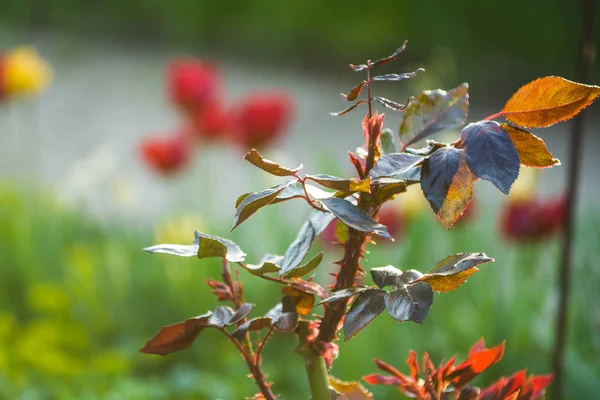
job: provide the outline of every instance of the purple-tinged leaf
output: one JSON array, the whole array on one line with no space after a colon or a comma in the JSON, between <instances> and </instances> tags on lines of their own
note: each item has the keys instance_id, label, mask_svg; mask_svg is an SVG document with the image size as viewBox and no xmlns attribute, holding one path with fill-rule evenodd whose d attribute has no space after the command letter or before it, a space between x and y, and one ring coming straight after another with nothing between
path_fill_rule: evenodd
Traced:
<instances>
[{"instance_id":1,"label":"purple-tinged leaf","mask_svg":"<svg viewBox=\"0 0 600 400\"><path fill-rule=\"evenodd\" d=\"M230 321L234 315L234 311L230 307L224 306L218 306L210 317L208 321L208 325L216 326L220 328L228 326Z\"/></svg>"},{"instance_id":2,"label":"purple-tinged leaf","mask_svg":"<svg viewBox=\"0 0 600 400\"><path fill-rule=\"evenodd\" d=\"M349 64L349 65L353 70L357 72L365 70L367 67L368 69L368 65L364 64L360 64L356 65L352 64Z\"/></svg>"},{"instance_id":3,"label":"purple-tinged leaf","mask_svg":"<svg viewBox=\"0 0 600 400\"><path fill-rule=\"evenodd\" d=\"M352 228L359 231L373 233L392 241L394 240L385 226L376 221L364 211L345 199L337 198L332 198L320 200L330 212L342 222Z\"/></svg>"},{"instance_id":4,"label":"purple-tinged leaf","mask_svg":"<svg viewBox=\"0 0 600 400\"><path fill-rule=\"evenodd\" d=\"M273 175L282 177L295 175L302 167L301 165L293 169L284 167L274 162L264 158L254 149L253 149L245 155L244 158L246 160L257 167Z\"/></svg>"},{"instance_id":5,"label":"purple-tinged leaf","mask_svg":"<svg viewBox=\"0 0 600 400\"><path fill-rule=\"evenodd\" d=\"M355 103L351 106L344 110L337 112L333 112L329 114L332 116L340 116L345 114L351 111L360 105L363 104L367 103L367 101L363 100L362 100Z\"/></svg>"},{"instance_id":6,"label":"purple-tinged leaf","mask_svg":"<svg viewBox=\"0 0 600 400\"><path fill-rule=\"evenodd\" d=\"M195 239L192 245L161 244L145 248L143 250L152 253L160 253L186 257L196 256L200 259L206 258L217 257L225 258L231 262L240 262L244 261L246 254L241 250L237 244L227 239L215 236L205 234L195 231Z\"/></svg>"},{"instance_id":7,"label":"purple-tinged leaf","mask_svg":"<svg viewBox=\"0 0 600 400\"><path fill-rule=\"evenodd\" d=\"M429 202L433 210L437 214L441 210L448 194L452 181L458 170L460 160L464 153L463 149L457 149L453 147L444 147L434 152L423 164L421 175L421 187L426 198Z\"/></svg>"},{"instance_id":8,"label":"purple-tinged leaf","mask_svg":"<svg viewBox=\"0 0 600 400\"><path fill-rule=\"evenodd\" d=\"M337 177L325 174L317 174L315 175L306 175L306 179L308 179L318 183L325 187L336 190L340 191L351 192L364 192L368 193L370 190L370 179L363 180L347 179Z\"/></svg>"},{"instance_id":9,"label":"purple-tinged leaf","mask_svg":"<svg viewBox=\"0 0 600 400\"><path fill-rule=\"evenodd\" d=\"M232 230L260 209L268 205L275 200L280 193L295 181L289 181L284 183L262 191L252 193L247 196L240 202L235 214Z\"/></svg>"},{"instance_id":10,"label":"purple-tinged leaf","mask_svg":"<svg viewBox=\"0 0 600 400\"><path fill-rule=\"evenodd\" d=\"M270 205L298 198L306 198L306 195L302 186L301 182L294 182L286 187L270 204ZM306 190L313 199L319 199L331 197L334 193L325 191L315 186L309 184L305 184Z\"/></svg>"},{"instance_id":11,"label":"purple-tinged leaf","mask_svg":"<svg viewBox=\"0 0 600 400\"><path fill-rule=\"evenodd\" d=\"M247 321L243 324L238 327L232 334L233 337L239 341L242 341L247 332L259 331L272 325L272 319L268 317L258 317Z\"/></svg>"},{"instance_id":12,"label":"purple-tinged leaf","mask_svg":"<svg viewBox=\"0 0 600 400\"><path fill-rule=\"evenodd\" d=\"M311 272L318 267L322 260L323 256L323 251L302 266L298 266L298 267L293 269L284 275L285 278L301 277Z\"/></svg>"},{"instance_id":13,"label":"purple-tinged leaf","mask_svg":"<svg viewBox=\"0 0 600 400\"><path fill-rule=\"evenodd\" d=\"M520 161L519 156L509 135L497 121L480 121L468 125L461 131L461 138L466 154L466 158L469 169L479 178L490 181L501 191L508 195L510 188L519 175Z\"/></svg>"},{"instance_id":14,"label":"purple-tinged leaf","mask_svg":"<svg viewBox=\"0 0 600 400\"><path fill-rule=\"evenodd\" d=\"M405 50L407 43L406 39L401 47L400 47L391 55L378 60L373 63L372 62L372 66L382 65L390 62L394 60Z\"/></svg>"},{"instance_id":15,"label":"purple-tinged leaf","mask_svg":"<svg viewBox=\"0 0 600 400\"><path fill-rule=\"evenodd\" d=\"M465 123L468 113L469 104L468 101L468 84L464 83L463 84L449 91L437 90L426 90L416 97L411 99L406 107L400 127L400 137L404 143L405 148L416 142L440 131L459 128Z\"/></svg>"},{"instance_id":16,"label":"purple-tinged leaf","mask_svg":"<svg viewBox=\"0 0 600 400\"><path fill-rule=\"evenodd\" d=\"M295 303L292 298L287 298L292 302L284 306L281 302L278 304L269 311L264 317L271 318L275 326L278 330L286 332L290 332L294 330L298 322L298 315L295 311Z\"/></svg>"},{"instance_id":17,"label":"purple-tinged leaf","mask_svg":"<svg viewBox=\"0 0 600 400\"><path fill-rule=\"evenodd\" d=\"M344 340L346 341L353 337L357 334L386 308L385 300L387 293L386 291L378 289L370 289L363 292L358 295L344 319L343 325L344 331Z\"/></svg>"},{"instance_id":18,"label":"purple-tinged leaf","mask_svg":"<svg viewBox=\"0 0 600 400\"><path fill-rule=\"evenodd\" d=\"M334 292L328 297L317 304L320 304L334 302L338 301L342 299L351 297L363 292L370 288L366 286L356 286L350 288L339 290Z\"/></svg>"},{"instance_id":19,"label":"purple-tinged leaf","mask_svg":"<svg viewBox=\"0 0 600 400\"><path fill-rule=\"evenodd\" d=\"M252 310L254 306L253 304L248 303L244 303L235 312L230 318L227 322L227 326L230 326L239 322L248 316L249 314Z\"/></svg>"},{"instance_id":20,"label":"purple-tinged leaf","mask_svg":"<svg viewBox=\"0 0 600 400\"><path fill-rule=\"evenodd\" d=\"M391 154L385 155L379 159L368 175L373 179L384 177L390 177L405 173L415 166L423 162L424 157L405 153L395 153Z\"/></svg>"},{"instance_id":21,"label":"purple-tinged leaf","mask_svg":"<svg viewBox=\"0 0 600 400\"><path fill-rule=\"evenodd\" d=\"M373 267L370 271L372 278L375 283L379 288L383 288L387 286L392 286L396 284L398 280L398 278L402 275L402 271L390 265L382 267L374 268Z\"/></svg>"},{"instance_id":22,"label":"purple-tinged leaf","mask_svg":"<svg viewBox=\"0 0 600 400\"><path fill-rule=\"evenodd\" d=\"M344 94L345 93L340 93L341 96L344 101L353 101L357 99L357 98L360 94L363 88L367 83L366 81L362 81L362 82L352 89L351 90L348 95Z\"/></svg>"},{"instance_id":23,"label":"purple-tinged leaf","mask_svg":"<svg viewBox=\"0 0 600 400\"><path fill-rule=\"evenodd\" d=\"M384 106L394 111L401 111L405 109L406 107L407 106L382 97L375 96L371 98Z\"/></svg>"},{"instance_id":24,"label":"purple-tinged leaf","mask_svg":"<svg viewBox=\"0 0 600 400\"><path fill-rule=\"evenodd\" d=\"M294 269L299 265L308 253L311 245L315 238L327 227L334 217L331 213L326 213L314 210L310 215L307 221L304 223L295 239L285 252L284 259L281 264L281 269L280 273L282 276Z\"/></svg>"},{"instance_id":25,"label":"purple-tinged leaf","mask_svg":"<svg viewBox=\"0 0 600 400\"><path fill-rule=\"evenodd\" d=\"M418 68L416 71L412 72L405 73L399 74L390 74L380 75L372 77L373 82L374 81L401 81L414 78L417 74L418 72L422 72L426 71L422 68Z\"/></svg>"},{"instance_id":26,"label":"purple-tinged leaf","mask_svg":"<svg viewBox=\"0 0 600 400\"><path fill-rule=\"evenodd\" d=\"M389 293L385 297L385 305L390 315L395 319L401 322L408 321L413 321L422 324L433 302L433 292L430 286L422 281L411 285L401 287Z\"/></svg>"}]
</instances>

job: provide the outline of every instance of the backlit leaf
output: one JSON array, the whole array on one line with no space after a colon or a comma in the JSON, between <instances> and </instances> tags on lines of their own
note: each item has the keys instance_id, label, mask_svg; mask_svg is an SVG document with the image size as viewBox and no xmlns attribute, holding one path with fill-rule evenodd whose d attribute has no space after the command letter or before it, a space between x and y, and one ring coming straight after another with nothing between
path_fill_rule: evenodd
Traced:
<instances>
[{"instance_id":1,"label":"backlit leaf","mask_svg":"<svg viewBox=\"0 0 600 400\"><path fill-rule=\"evenodd\" d=\"M386 227L374 220L374 219L361 209L344 199L334 197L334 198L323 199L321 201L333 215L345 224L356 230L364 232L371 232L393 241L393 237L388 232Z\"/></svg>"},{"instance_id":2,"label":"backlit leaf","mask_svg":"<svg viewBox=\"0 0 600 400\"><path fill-rule=\"evenodd\" d=\"M371 98L384 106L394 111L401 111L405 109L406 107L405 105L401 104L386 98L375 96Z\"/></svg>"},{"instance_id":3,"label":"backlit leaf","mask_svg":"<svg viewBox=\"0 0 600 400\"><path fill-rule=\"evenodd\" d=\"M195 239L192 245L184 245L162 244L144 248L144 251L152 253L161 253L186 257L190 257L195 256L201 259L204 258L218 257L225 258L231 262L240 262L244 261L246 254L240 249L238 245L227 239L202 233L195 231Z\"/></svg>"},{"instance_id":4,"label":"backlit leaf","mask_svg":"<svg viewBox=\"0 0 600 400\"><path fill-rule=\"evenodd\" d=\"M272 324L272 319L268 317L259 317L247 321L243 324L238 327L231 335L239 341L242 341L246 333L247 332L258 331L264 328L270 327Z\"/></svg>"},{"instance_id":5,"label":"backlit leaf","mask_svg":"<svg viewBox=\"0 0 600 400\"><path fill-rule=\"evenodd\" d=\"M394 153L385 155L379 159L368 175L373 179L384 177L391 177L400 174L405 173L415 166L423 162L424 157L405 153Z\"/></svg>"},{"instance_id":6,"label":"backlit leaf","mask_svg":"<svg viewBox=\"0 0 600 400\"><path fill-rule=\"evenodd\" d=\"M490 366L501 360L504 354L505 344L503 341L501 344L490 349L485 349L476 353L470 354L468 359L456 367L456 368L448 377L452 382L455 387L460 388L468 383L484 371Z\"/></svg>"},{"instance_id":7,"label":"backlit leaf","mask_svg":"<svg viewBox=\"0 0 600 400\"><path fill-rule=\"evenodd\" d=\"M550 76L535 80L525 85L518 90L505 105L502 114L510 121L522 127L529 128L540 128L547 127L562 121L572 118L589 105L600 96L600 87L573 82L557 76Z\"/></svg>"},{"instance_id":8,"label":"backlit leaf","mask_svg":"<svg viewBox=\"0 0 600 400\"><path fill-rule=\"evenodd\" d=\"M398 278L402 275L402 271L390 265L382 267L374 268L373 267L370 271L373 280L378 287L382 288L396 284Z\"/></svg>"},{"instance_id":9,"label":"backlit leaf","mask_svg":"<svg viewBox=\"0 0 600 400\"><path fill-rule=\"evenodd\" d=\"M370 289L361 293L357 296L345 317L343 322L344 332L344 341L348 340L357 334L376 317L386 308L385 301L387 293L386 291L378 289Z\"/></svg>"},{"instance_id":10,"label":"backlit leaf","mask_svg":"<svg viewBox=\"0 0 600 400\"><path fill-rule=\"evenodd\" d=\"M434 291L441 292L447 292L455 289L464 283L469 276L478 271L477 266L486 263L494 261L494 259L487 256L483 253L459 253L459 254L448 256L436 264L429 272L419 279L416 279L414 282L424 281L430 285Z\"/></svg>"},{"instance_id":11,"label":"backlit leaf","mask_svg":"<svg viewBox=\"0 0 600 400\"><path fill-rule=\"evenodd\" d=\"M303 265L292 270L283 276L286 278L301 277L311 272L318 267L321 262L323 258L323 251Z\"/></svg>"},{"instance_id":12,"label":"backlit leaf","mask_svg":"<svg viewBox=\"0 0 600 400\"><path fill-rule=\"evenodd\" d=\"M421 172L421 188L432 209L448 229L454 223L463 212L471 198L473 177L466 164L464 150L451 147L443 147L434 152L423 164Z\"/></svg>"},{"instance_id":13,"label":"backlit leaf","mask_svg":"<svg viewBox=\"0 0 600 400\"><path fill-rule=\"evenodd\" d=\"M531 133L512 126L507 124L501 124L502 128L507 132L514 145L519 157L521 164L530 167L535 167L539 168L550 167L556 165L560 165L560 161L558 159L554 158L547 148L543 140Z\"/></svg>"},{"instance_id":14,"label":"backlit leaf","mask_svg":"<svg viewBox=\"0 0 600 400\"><path fill-rule=\"evenodd\" d=\"M323 174L318 174L316 175L306 175L306 178L318 183L325 187L336 190L340 191L353 192L359 191L360 192L370 192L370 179L362 180L362 181L350 179L345 179L329 175Z\"/></svg>"},{"instance_id":15,"label":"backlit leaf","mask_svg":"<svg viewBox=\"0 0 600 400\"><path fill-rule=\"evenodd\" d=\"M262 275L266 273L270 273L277 272L281 269L279 265L283 262L283 256L279 256L268 254L266 254L262 259L260 263L255 265L251 264L246 264L245 269L255 275Z\"/></svg>"},{"instance_id":16,"label":"backlit leaf","mask_svg":"<svg viewBox=\"0 0 600 400\"><path fill-rule=\"evenodd\" d=\"M349 238L349 233L348 226L341 222L341 221L337 220L336 223L335 227L335 231L336 237L339 243L346 243Z\"/></svg>"},{"instance_id":17,"label":"backlit leaf","mask_svg":"<svg viewBox=\"0 0 600 400\"><path fill-rule=\"evenodd\" d=\"M368 102L364 100L362 100L355 103L351 106L344 110L337 112L333 112L329 114L332 116L340 116L345 114L351 111L361 104L364 104Z\"/></svg>"},{"instance_id":18,"label":"backlit leaf","mask_svg":"<svg viewBox=\"0 0 600 400\"><path fill-rule=\"evenodd\" d=\"M407 188L406 181L392 178L387 178L379 178L373 181L372 182L372 190L375 194L375 198L376 204L382 204L394 198L394 196L400 193L406 192Z\"/></svg>"},{"instance_id":19,"label":"backlit leaf","mask_svg":"<svg viewBox=\"0 0 600 400\"><path fill-rule=\"evenodd\" d=\"M333 220L334 215L315 210L311 213L309 218L302 226L297 236L285 252L283 261L281 265L281 270L280 274L284 275L298 266L303 260L308 253L311 245L314 240L329 224Z\"/></svg>"},{"instance_id":20,"label":"backlit leaf","mask_svg":"<svg viewBox=\"0 0 600 400\"><path fill-rule=\"evenodd\" d=\"M368 400L373 399L373 395L365 388L359 383L354 381L350 382L342 381L332 376L329 376L329 384L331 388L335 391L336 396L333 400Z\"/></svg>"},{"instance_id":21,"label":"backlit leaf","mask_svg":"<svg viewBox=\"0 0 600 400\"><path fill-rule=\"evenodd\" d=\"M390 315L395 319L401 322L410 320L422 324L425 318L428 313L433 301L433 292L430 286L423 282L419 282L409 285L405 285L389 293L385 297L385 305Z\"/></svg>"},{"instance_id":22,"label":"backlit leaf","mask_svg":"<svg viewBox=\"0 0 600 400\"><path fill-rule=\"evenodd\" d=\"M268 205L288 186L295 181L289 181L284 183L262 191L252 193L243 199L238 206L234 217L234 221L232 230L260 209Z\"/></svg>"},{"instance_id":23,"label":"backlit leaf","mask_svg":"<svg viewBox=\"0 0 600 400\"><path fill-rule=\"evenodd\" d=\"M298 198L305 198L306 196L304 189L300 182L294 182L288 186L269 204L276 204L285 201ZM315 186L305 183L306 190L313 199L320 199L324 198L331 197L333 193L325 191Z\"/></svg>"},{"instance_id":24,"label":"backlit leaf","mask_svg":"<svg viewBox=\"0 0 600 400\"><path fill-rule=\"evenodd\" d=\"M362 81L362 82L352 89L351 90L347 96L343 93L340 94L343 100L346 101L354 101L360 94L363 88L367 83L366 81Z\"/></svg>"},{"instance_id":25,"label":"backlit leaf","mask_svg":"<svg viewBox=\"0 0 600 400\"><path fill-rule=\"evenodd\" d=\"M390 74L380 75L372 77L373 82L374 81L402 81L408 79L414 78L417 74L418 72L422 72L426 71L422 68L418 68L416 71L412 72L405 73L399 74Z\"/></svg>"},{"instance_id":26,"label":"backlit leaf","mask_svg":"<svg viewBox=\"0 0 600 400\"><path fill-rule=\"evenodd\" d=\"M468 101L468 84L464 83L454 89L447 91L439 90L428 90L423 92L415 98L411 98L405 110L403 118L400 127L400 137L406 147L439 131L459 128L465 123L468 113L469 104Z\"/></svg>"},{"instance_id":27,"label":"backlit leaf","mask_svg":"<svg viewBox=\"0 0 600 400\"><path fill-rule=\"evenodd\" d=\"M510 137L500 124L494 121L480 121L467 125L461 132L461 139L466 152L467 162L469 169L478 177L490 181L503 193L508 194L511 186L519 175L520 160L516 149Z\"/></svg>"},{"instance_id":28,"label":"backlit leaf","mask_svg":"<svg viewBox=\"0 0 600 400\"><path fill-rule=\"evenodd\" d=\"M293 286L287 285L282 290L283 294L291 298L295 301L295 308L297 313L301 315L308 315L314 306L315 298L314 294L303 291Z\"/></svg>"},{"instance_id":29,"label":"backlit leaf","mask_svg":"<svg viewBox=\"0 0 600 400\"><path fill-rule=\"evenodd\" d=\"M392 130L386 128L386 129L382 130L380 135L381 149L382 154L385 155L391 154L396 152L395 135Z\"/></svg>"},{"instance_id":30,"label":"backlit leaf","mask_svg":"<svg viewBox=\"0 0 600 400\"><path fill-rule=\"evenodd\" d=\"M245 155L243 158L259 168L265 171L274 175L283 177L286 176L292 176L296 174L302 167L302 165L296 168L292 169L284 167L272 161L268 160L264 158L254 149L253 149Z\"/></svg>"},{"instance_id":31,"label":"backlit leaf","mask_svg":"<svg viewBox=\"0 0 600 400\"><path fill-rule=\"evenodd\" d=\"M328 297L320 302L319 304L333 302L338 301L342 299L351 297L356 295L369 289L369 287L365 286L356 286L351 288L343 289L334 292Z\"/></svg>"}]
</instances>

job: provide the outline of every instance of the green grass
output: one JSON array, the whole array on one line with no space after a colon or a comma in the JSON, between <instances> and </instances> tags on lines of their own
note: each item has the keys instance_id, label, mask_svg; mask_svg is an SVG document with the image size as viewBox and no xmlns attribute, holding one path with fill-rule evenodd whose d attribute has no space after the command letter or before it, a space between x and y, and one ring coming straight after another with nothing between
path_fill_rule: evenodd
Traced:
<instances>
[{"instance_id":1,"label":"green grass","mask_svg":"<svg viewBox=\"0 0 600 400\"><path fill-rule=\"evenodd\" d=\"M96 222L58 205L49 197L37 196L4 187L0 192L0 372L0 398L23 399L222 399L242 398L256 392L243 363L230 344L215 331L204 331L191 350L164 357L143 355L136 351L162 326L214 309L216 303L203 280L219 276L219 261L192 260L146 254L139 249L155 242L153 232L128 228L116 222ZM376 371L371 360L378 357L401 368L409 350L428 351L436 363L457 353L460 361L474 342L483 336L490 346L507 339L507 351L503 360L484 374L482 383L525 368L535 373L547 373L550 369L557 256L557 242L534 246L508 246L496 234L492 211L474 222L446 232L429 212L412 221L399 244L373 247L364 267L392 264L402 269L428 270L436 261L453 252L483 251L497 260L483 267L462 288L450 293L437 295L425 325L399 324L384 314L351 341L340 344L341 353L331 373L340 379L352 380ZM600 314L599 272L595 269L600 233L598 214L583 218L578 234L567 362L567 398L593 398L600 390L600 345L597 322ZM307 387L301 358L294 354L294 338L279 334L266 347L264 369L276 383L273 389L285 399L306 397ZM263 247L281 253L292 239L298 227L282 223L287 204L262 211L234 237L253 261ZM249 301L258 304L254 315L260 315L278 301L281 288L242 272ZM378 398L389 398L397 393L387 388L371 388ZM324 282L329 264L323 263L318 276ZM209 220L205 226L211 233L225 235L223 228L213 230ZM261 237L259 249L252 246L253 237ZM340 254L328 254L329 262Z\"/></svg>"}]
</instances>

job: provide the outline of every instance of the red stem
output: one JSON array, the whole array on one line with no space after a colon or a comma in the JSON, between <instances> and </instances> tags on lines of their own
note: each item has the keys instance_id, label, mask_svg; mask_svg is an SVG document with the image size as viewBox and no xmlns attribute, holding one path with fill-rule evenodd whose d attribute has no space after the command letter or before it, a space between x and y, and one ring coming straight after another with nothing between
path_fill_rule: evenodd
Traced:
<instances>
[{"instance_id":1,"label":"red stem","mask_svg":"<svg viewBox=\"0 0 600 400\"><path fill-rule=\"evenodd\" d=\"M497 113L489 116L483 119L483 120L487 121L488 120L492 120L499 117L503 116L503 111L501 111Z\"/></svg>"}]
</instances>

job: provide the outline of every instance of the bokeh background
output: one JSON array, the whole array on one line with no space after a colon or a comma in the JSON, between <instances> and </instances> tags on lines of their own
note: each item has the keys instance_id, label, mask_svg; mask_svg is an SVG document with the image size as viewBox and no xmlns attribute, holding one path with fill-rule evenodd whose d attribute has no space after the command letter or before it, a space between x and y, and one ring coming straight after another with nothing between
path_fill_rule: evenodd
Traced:
<instances>
[{"instance_id":1,"label":"bokeh background","mask_svg":"<svg viewBox=\"0 0 600 400\"><path fill-rule=\"evenodd\" d=\"M256 263L265 252L282 254L309 211L305 204L286 203L264 210L229 235L236 196L267 187L277 182L242 161L243 149L229 141L200 142L186 167L166 176L149 167L139 148L147 136L166 135L182 126L182 115L166 93L165 70L174 59L192 56L216 64L225 86L224 96L232 108L260 90L285 93L293 105L290 120L278 140L266 144L264 154L287 165L304 164L307 173L351 174L346 152L362 145L361 110L335 119L327 114L345 107L339 96L362 78L346 64L384 57L408 39L407 52L381 72L407 72L423 66L427 71L404 83L377 86L378 94L400 102L424 89L447 88L470 82L471 122L497 112L519 86L540 76L559 75L575 80L580 26L577 4L563 1L406 2L389 0L372 2L262 1L131 1L25 0L0 2L0 51L32 44L53 69L52 84L38 96L0 102L0 399L233 399L251 395L256 390L233 346L215 332L205 331L191 350L161 358L136 352L160 327L215 308L216 302L203 281L220 274L219 262L153 257L140 249L158 242L188 243L196 229L235 239ZM487 182L476 183L474 209L465 222L447 232L415 191L395 199L395 223L399 224L397 244L373 247L365 268L391 264L403 269L426 270L451 252L482 251L495 258L456 292L437 296L425 325L399 324L383 315L353 340L343 344L331 374L350 381L375 371L372 357L401 366L410 349L429 351L435 361L463 355L480 336L492 346L507 339L506 357L482 376L481 384L524 368L533 373L549 373L556 302L558 238L551 234L533 241L513 240L502 231L506 211L523 196L543 203L564 196L565 167L557 167L520 178L518 194L506 199ZM600 273L597 267L600 238L599 186L600 115L597 104L588 111L575 257L575 273L569 333L565 399L590 399L600 392ZM284 399L306 398L307 388L301 359L295 355L293 338L278 334L267 345L264 367ZM257 316L278 301L280 289L241 272L250 301L257 304ZM535 132L564 164L568 164L569 123ZM334 261L341 251L323 241L316 244L329 250L327 261ZM396 131L401 116L386 112L386 126ZM381 399L397 396L393 389L370 388ZM329 264L323 263L316 279L327 283Z\"/></svg>"}]
</instances>

